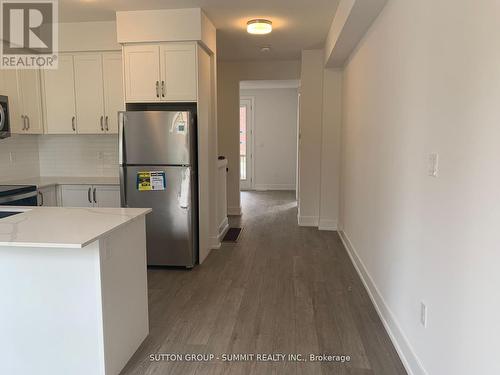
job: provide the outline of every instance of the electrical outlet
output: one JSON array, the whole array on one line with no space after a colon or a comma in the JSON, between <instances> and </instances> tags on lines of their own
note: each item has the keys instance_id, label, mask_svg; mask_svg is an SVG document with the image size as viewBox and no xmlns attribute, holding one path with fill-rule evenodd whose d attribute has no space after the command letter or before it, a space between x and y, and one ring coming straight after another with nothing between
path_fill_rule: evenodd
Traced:
<instances>
[{"instance_id":1,"label":"electrical outlet","mask_svg":"<svg viewBox=\"0 0 500 375\"><path fill-rule=\"evenodd\" d=\"M432 177L436 177L438 176L439 168L439 155L436 153L431 153L430 155L429 153L428 164L428 175Z\"/></svg>"},{"instance_id":2,"label":"electrical outlet","mask_svg":"<svg viewBox=\"0 0 500 375\"><path fill-rule=\"evenodd\" d=\"M421 302L420 317L420 321L423 327L426 328L427 326L427 307L425 303L423 302Z\"/></svg>"}]
</instances>

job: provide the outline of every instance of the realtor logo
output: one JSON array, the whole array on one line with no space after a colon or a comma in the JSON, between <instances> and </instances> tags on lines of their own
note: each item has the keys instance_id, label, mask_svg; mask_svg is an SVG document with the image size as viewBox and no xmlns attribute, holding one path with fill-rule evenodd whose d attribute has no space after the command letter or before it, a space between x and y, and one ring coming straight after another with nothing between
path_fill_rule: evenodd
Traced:
<instances>
[{"instance_id":1,"label":"realtor logo","mask_svg":"<svg viewBox=\"0 0 500 375\"><path fill-rule=\"evenodd\" d=\"M24 69L43 68L52 69L57 68L58 26L57 17L57 0L33 0L29 1L15 0L0 0L1 18L2 22L1 31L2 44L0 66L1 68Z\"/></svg>"}]
</instances>

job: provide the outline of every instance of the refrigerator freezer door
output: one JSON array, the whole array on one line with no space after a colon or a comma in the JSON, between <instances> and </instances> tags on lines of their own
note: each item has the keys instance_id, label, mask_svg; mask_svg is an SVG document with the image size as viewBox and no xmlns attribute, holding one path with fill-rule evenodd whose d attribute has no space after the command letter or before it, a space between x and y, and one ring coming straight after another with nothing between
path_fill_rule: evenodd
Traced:
<instances>
[{"instance_id":1,"label":"refrigerator freezer door","mask_svg":"<svg viewBox=\"0 0 500 375\"><path fill-rule=\"evenodd\" d=\"M120 165L192 165L190 155L194 155L194 143L191 138L191 116L189 112L163 111L131 111L127 112L120 112L119 116L120 138Z\"/></svg>"},{"instance_id":2,"label":"refrigerator freezer door","mask_svg":"<svg viewBox=\"0 0 500 375\"><path fill-rule=\"evenodd\" d=\"M196 261L195 257L196 235L197 229L193 221L192 192L192 181L193 177L191 167L161 167L149 165L147 166L130 166L121 168L122 190L122 206L140 208L153 208L152 213L146 216L147 247L147 265L180 266L193 267ZM145 191L143 181L137 178L145 172L161 172L156 174L161 176L163 171L165 178L164 190Z\"/></svg>"}]
</instances>

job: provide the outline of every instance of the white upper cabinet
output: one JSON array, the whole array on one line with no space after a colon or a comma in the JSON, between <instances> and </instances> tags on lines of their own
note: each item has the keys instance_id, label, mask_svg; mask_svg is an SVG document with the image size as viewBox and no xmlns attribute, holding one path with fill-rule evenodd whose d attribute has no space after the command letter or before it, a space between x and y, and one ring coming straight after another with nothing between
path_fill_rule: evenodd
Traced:
<instances>
[{"instance_id":1,"label":"white upper cabinet","mask_svg":"<svg viewBox=\"0 0 500 375\"><path fill-rule=\"evenodd\" d=\"M173 43L129 45L123 46L124 64L125 102L195 102L197 98L197 89L196 42L173 42Z\"/></svg>"},{"instance_id":2,"label":"white upper cabinet","mask_svg":"<svg viewBox=\"0 0 500 375\"><path fill-rule=\"evenodd\" d=\"M21 115L23 122L23 127L24 133L33 134L42 134L44 131L42 109L42 95L40 77L40 71L37 69L27 69L25 70L18 70L18 86L19 100L21 111Z\"/></svg>"},{"instance_id":3,"label":"white upper cabinet","mask_svg":"<svg viewBox=\"0 0 500 375\"><path fill-rule=\"evenodd\" d=\"M55 70L48 70L44 71L45 105L47 124L47 133L54 134L96 134L117 133L117 112L124 109L123 90L122 61L120 52L97 53L85 53L61 54L59 60L59 68Z\"/></svg>"},{"instance_id":4,"label":"white upper cabinet","mask_svg":"<svg viewBox=\"0 0 500 375\"><path fill-rule=\"evenodd\" d=\"M124 110L123 77L123 73L122 55L118 52L111 52L102 54L103 62L104 99L105 115L105 127L107 132L111 134L118 134L118 117L117 113Z\"/></svg>"},{"instance_id":5,"label":"white upper cabinet","mask_svg":"<svg viewBox=\"0 0 500 375\"><path fill-rule=\"evenodd\" d=\"M160 74L159 61L159 45L131 45L123 47L125 86L125 98L127 102L154 102L160 100L159 89Z\"/></svg>"},{"instance_id":6,"label":"white upper cabinet","mask_svg":"<svg viewBox=\"0 0 500 375\"><path fill-rule=\"evenodd\" d=\"M0 95L4 95L8 96L9 103L11 130L13 134L41 134L44 130L44 126L42 110L42 97L40 77L40 71L37 69L27 69L25 70L4 70L0 71Z\"/></svg>"},{"instance_id":7,"label":"white upper cabinet","mask_svg":"<svg viewBox=\"0 0 500 375\"><path fill-rule=\"evenodd\" d=\"M52 70L45 70L43 76L45 95L46 127L46 132L50 134L69 134L76 133L76 118L75 95L73 55L59 55L58 69Z\"/></svg>"},{"instance_id":8,"label":"white upper cabinet","mask_svg":"<svg viewBox=\"0 0 500 375\"><path fill-rule=\"evenodd\" d=\"M9 104L10 120L11 128L11 132L15 134L25 134L25 130L26 124L24 120L24 116L21 112L21 106L18 89L17 73L16 70L0 70L0 95L8 96Z\"/></svg>"},{"instance_id":9,"label":"white upper cabinet","mask_svg":"<svg viewBox=\"0 0 500 375\"><path fill-rule=\"evenodd\" d=\"M197 87L196 48L196 44L192 43L173 43L160 45L160 57L161 79L160 85L161 93L161 99L168 101L186 101L195 102L197 99Z\"/></svg>"},{"instance_id":10,"label":"white upper cabinet","mask_svg":"<svg viewBox=\"0 0 500 375\"><path fill-rule=\"evenodd\" d=\"M78 125L77 130L79 134L96 134L105 132L105 127L103 78L102 57L100 53L82 53L74 56L75 87L76 101L76 116Z\"/></svg>"}]
</instances>

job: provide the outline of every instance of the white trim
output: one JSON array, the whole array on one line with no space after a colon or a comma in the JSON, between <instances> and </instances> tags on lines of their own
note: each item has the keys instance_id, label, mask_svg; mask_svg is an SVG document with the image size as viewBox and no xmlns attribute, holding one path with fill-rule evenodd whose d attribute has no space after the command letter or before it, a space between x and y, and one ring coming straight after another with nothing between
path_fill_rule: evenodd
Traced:
<instances>
[{"instance_id":1,"label":"white trim","mask_svg":"<svg viewBox=\"0 0 500 375\"><path fill-rule=\"evenodd\" d=\"M366 290L391 340L405 368L409 375L427 375L427 373L396 319L370 275L365 265L357 253L348 236L344 231L339 231L339 235L356 270L363 283Z\"/></svg>"},{"instance_id":2,"label":"white trim","mask_svg":"<svg viewBox=\"0 0 500 375\"><path fill-rule=\"evenodd\" d=\"M338 229L337 222L336 220L328 219L321 219L320 217L319 221L319 225L318 226L319 230L330 231L335 231Z\"/></svg>"},{"instance_id":3,"label":"white trim","mask_svg":"<svg viewBox=\"0 0 500 375\"><path fill-rule=\"evenodd\" d=\"M299 226L312 227L317 227L319 222L319 218L316 216L300 216L299 214L298 219L298 224Z\"/></svg>"},{"instance_id":4,"label":"white trim","mask_svg":"<svg viewBox=\"0 0 500 375\"><path fill-rule=\"evenodd\" d=\"M288 190L292 191L296 189L294 184L255 184L254 186L254 190L260 191L275 190Z\"/></svg>"},{"instance_id":5,"label":"white trim","mask_svg":"<svg viewBox=\"0 0 500 375\"><path fill-rule=\"evenodd\" d=\"M243 184L240 178L240 190L252 190L254 185L254 177L255 173L254 164L254 154L255 146L254 142L255 136L255 96L240 96L240 108L242 101L250 101L250 107L248 115L249 115L249 119L247 118L247 166L250 166L247 171L247 178ZM238 154L238 163L240 163L239 156ZM250 132L250 136L248 136L249 130ZM241 177L241 171L240 174Z\"/></svg>"},{"instance_id":6,"label":"white trim","mask_svg":"<svg viewBox=\"0 0 500 375\"><path fill-rule=\"evenodd\" d=\"M212 250L216 250L221 248L221 243L218 236L214 237L215 236L211 236L210 239L211 244L210 249Z\"/></svg>"},{"instance_id":7,"label":"white trim","mask_svg":"<svg viewBox=\"0 0 500 375\"><path fill-rule=\"evenodd\" d=\"M236 216L240 216L242 215L242 211L241 206L237 207L228 207L227 211L228 213L228 215Z\"/></svg>"},{"instance_id":8,"label":"white trim","mask_svg":"<svg viewBox=\"0 0 500 375\"><path fill-rule=\"evenodd\" d=\"M228 219L226 216L219 226L218 231L219 229L219 233L218 237L219 243L220 243L222 239L225 235L229 229L229 224Z\"/></svg>"},{"instance_id":9,"label":"white trim","mask_svg":"<svg viewBox=\"0 0 500 375\"><path fill-rule=\"evenodd\" d=\"M240 81L240 90L266 89L298 89L300 86L300 80L253 80L251 81Z\"/></svg>"}]
</instances>

